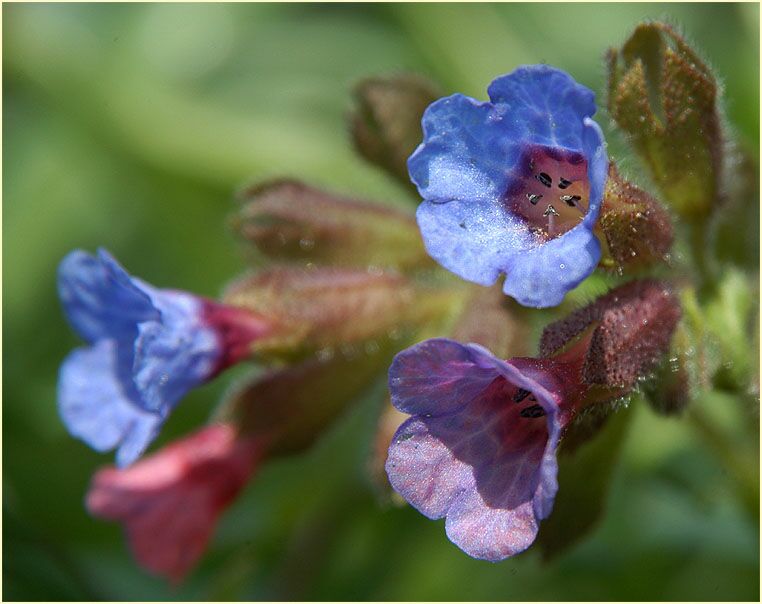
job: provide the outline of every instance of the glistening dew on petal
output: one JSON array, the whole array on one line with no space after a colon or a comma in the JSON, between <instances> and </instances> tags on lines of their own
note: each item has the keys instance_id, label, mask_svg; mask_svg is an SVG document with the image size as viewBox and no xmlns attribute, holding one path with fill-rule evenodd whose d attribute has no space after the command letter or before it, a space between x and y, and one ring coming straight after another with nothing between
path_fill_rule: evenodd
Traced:
<instances>
[{"instance_id":1,"label":"glistening dew on petal","mask_svg":"<svg viewBox=\"0 0 762 604\"><path fill-rule=\"evenodd\" d=\"M434 339L423 342L400 353L390 368L390 388L396 409L414 415L400 426L390 445L386 468L392 487L420 512L432 519L446 517L446 534L458 547L475 558L497 561L518 553L529 547L536 537L539 521L550 513L557 488L555 450L562 430L572 416L578 397L580 363L547 359L517 359L502 361L483 348L474 344L464 345L448 339Z\"/></svg>"},{"instance_id":2,"label":"glistening dew on petal","mask_svg":"<svg viewBox=\"0 0 762 604\"><path fill-rule=\"evenodd\" d=\"M600 246L592 231L600 208L607 171L607 159L601 129L590 118L596 111L593 92L573 80L568 74L546 65L525 66L493 81L489 88L490 102L480 102L458 94L438 100L426 110L422 122L425 139L408 161L410 176L424 200L416 214L427 252L444 267L463 278L485 286L492 284L505 273L504 291L523 305L537 307L555 306L594 269L600 258Z\"/></svg>"}]
</instances>

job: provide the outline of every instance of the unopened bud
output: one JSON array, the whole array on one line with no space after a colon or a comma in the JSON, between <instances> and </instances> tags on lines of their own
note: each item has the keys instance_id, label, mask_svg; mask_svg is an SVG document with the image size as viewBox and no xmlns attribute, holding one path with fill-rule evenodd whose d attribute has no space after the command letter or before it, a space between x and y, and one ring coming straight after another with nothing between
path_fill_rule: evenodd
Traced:
<instances>
[{"instance_id":1,"label":"unopened bud","mask_svg":"<svg viewBox=\"0 0 762 604\"><path fill-rule=\"evenodd\" d=\"M381 205L338 196L292 180L281 180L247 188L240 196L242 203L231 223L234 231L255 246L260 253L271 260L306 263L310 262L344 266L365 267L370 266L398 268L402 269L433 264L424 248L413 215Z\"/></svg>"},{"instance_id":2,"label":"unopened bud","mask_svg":"<svg viewBox=\"0 0 762 604\"><path fill-rule=\"evenodd\" d=\"M387 171L406 185L410 184L406 161L422 139L421 120L424 110L441 95L435 84L423 77L415 74L401 74L385 77L369 78L359 83L354 92L357 105L350 117L351 131L356 148L366 159Z\"/></svg>"},{"instance_id":3,"label":"unopened bud","mask_svg":"<svg viewBox=\"0 0 762 604\"><path fill-rule=\"evenodd\" d=\"M348 269L330 267L312 268L279 267L267 270L233 283L222 297L226 303L260 314L277 326L272 337L257 340L254 344L254 352L262 356L292 358L338 347L360 347L374 339L415 326L449 310L449 294L445 292L420 286L409 279L392 271Z\"/></svg>"},{"instance_id":4,"label":"unopened bud","mask_svg":"<svg viewBox=\"0 0 762 604\"><path fill-rule=\"evenodd\" d=\"M670 26L659 22L640 24L620 50L611 49L608 54L609 70L609 111L620 127L629 134L636 148L665 197L681 215L692 218L705 216L717 202L722 168L723 143L717 106L718 86L711 72L694 51Z\"/></svg>"},{"instance_id":5,"label":"unopened bud","mask_svg":"<svg viewBox=\"0 0 762 604\"><path fill-rule=\"evenodd\" d=\"M220 417L237 424L242 433L268 443L268 453L272 456L297 452L311 445L338 416L367 388L376 380L385 379L385 370L401 343L390 338L382 338L375 347L349 353L345 350L337 349L314 357L299 364L268 372L235 390L223 404Z\"/></svg>"},{"instance_id":6,"label":"unopened bud","mask_svg":"<svg viewBox=\"0 0 762 604\"><path fill-rule=\"evenodd\" d=\"M608 253L613 266L619 270L643 268L653 263L665 260L672 244L673 232L670 216L657 200L644 191L621 177L615 165L611 162L604 194L604 199L598 223L606 239Z\"/></svg>"}]
</instances>

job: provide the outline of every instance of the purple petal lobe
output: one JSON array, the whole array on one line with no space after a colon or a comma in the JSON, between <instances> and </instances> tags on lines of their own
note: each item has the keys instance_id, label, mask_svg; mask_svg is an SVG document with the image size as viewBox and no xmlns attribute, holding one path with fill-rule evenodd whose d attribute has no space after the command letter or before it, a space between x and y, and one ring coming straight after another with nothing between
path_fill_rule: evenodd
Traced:
<instances>
[{"instance_id":1,"label":"purple petal lobe","mask_svg":"<svg viewBox=\"0 0 762 604\"><path fill-rule=\"evenodd\" d=\"M538 524L533 512L531 503L526 502L512 509L497 508L487 505L478 492L474 490L464 493L451 508L447 516L445 527L448 538L465 552L474 558L497 562L521 552L528 548L535 540L538 530Z\"/></svg>"},{"instance_id":2,"label":"purple petal lobe","mask_svg":"<svg viewBox=\"0 0 762 604\"><path fill-rule=\"evenodd\" d=\"M474 479L470 466L455 457L452 451L440 440L430 433L426 420L416 417L408 420L400 426L392 441L386 463L386 468L392 487L425 516L434 519L444 517L455 498L468 488L473 488Z\"/></svg>"},{"instance_id":3,"label":"purple petal lobe","mask_svg":"<svg viewBox=\"0 0 762 604\"><path fill-rule=\"evenodd\" d=\"M419 414L446 414L456 411L464 406L499 375L493 367L478 367L474 361L473 355L469 348L455 341L442 338L424 341L399 353L395 358L389 370L389 381L393 405L401 411L412 415Z\"/></svg>"}]
</instances>

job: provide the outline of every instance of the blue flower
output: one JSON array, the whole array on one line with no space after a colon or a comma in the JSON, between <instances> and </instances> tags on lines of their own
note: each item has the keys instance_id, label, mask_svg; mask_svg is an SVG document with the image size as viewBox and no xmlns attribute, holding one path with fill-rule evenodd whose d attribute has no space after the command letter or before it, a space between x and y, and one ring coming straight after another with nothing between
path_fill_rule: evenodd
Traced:
<instances>
[{"instance_id":1,"label":"blue flower","mask_svg":"<svg viewBox=\"0 0 762 604\"><path fill-rule=\"evenodd\" d=\"M572 360L516 358L504 362L476 344L464 345L448 339L429 339L398 354L390 369L389 380L392 402L397 409L413 416L401 425L390 444L386 467L391 486L410 504L430 519L446 518L445 530L450 540L472 557L496 562L529 548L537 535L539 522L550 514L558 487L556 449L562 431L576 412L583 390L579 377L584 355Z\"/></svg>"},{"instance_id":2,"label":"blue flower","mask_svg":"<svg viewBox=\"0 0 762 604\"><path fill-rule=\"evenodd\" d=\"M117 465L124 467L136 460L153 440L171 411L187 391L206 381L232 362L226 346L230 342L250 341L265 330L265 326L245 313L184 292L157 289L131 276L103 249L95 257L78 250L67 255L58 268L58 291L68 321L89 346L77 349L68 355L60 369L58 391L59 412L70 433L100 452L117 449Z\"/></svg>"},{"instance_id":3,"label":"blue flower","mask_svg":"<svg viewBox=\"0 0 762 604\"><path fill-rule=\"evenodd\" d=\"M573 80L569 75L548 65L524 66L493 81L488 90L491 102L480 102L459 93L436 101L426 110L422 121L424 140L408 161L409 172L423 199L416 216L428 253L444 267L467 280L486 286L493 284L502 272L506 275L503 291L525 306L546 307L560 304L566 292L574 288L595 269L600 257L600 244L592 232L601 206L608 165L602 131L590 118L596 111L593 92Z\"/></svg>"}]
</instances>

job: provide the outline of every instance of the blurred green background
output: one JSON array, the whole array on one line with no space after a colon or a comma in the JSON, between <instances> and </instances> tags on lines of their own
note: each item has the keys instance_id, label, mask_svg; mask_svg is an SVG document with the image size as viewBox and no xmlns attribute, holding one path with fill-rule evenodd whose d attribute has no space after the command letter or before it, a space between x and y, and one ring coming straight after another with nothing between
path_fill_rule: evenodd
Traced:
<instances>
[{"instance_id":1,"label":"blurred green background","mask_svg":"<svg viewBox=\"0 0 762 604\"><path fill-rule=\"evenodd\" d=\"M3 575L4 599L181 599L714 600L759 599L759 524L738 501L727 472L684 421L657 417L643 404L633 404L634 417L603 520L590 537L548 565L534 551L496 565L469 559L445 539L443 523L428 521L412 510L378 507L365 474L366 457L378 407L373 396L349 414L307 454L267 465L223 518L209 552L198 570L177 590L143 573L131 560L118 526L90 519L81 503L93 469L112 460L68 437L56 414L55 391L58 364L77 342L61 316L55 290L55 265L70 249L106 246L135 274L156 285L181 288L212 296L244 266L240 246L225 229L234 191L251 180L287 174L337 191L413 208L410 194L352 154L344 122L353 83L365 76L411 69L437 79L447 92L461 91L484 99L488 81L522 63L547 62L569 71L579 81L600 92L604 79L603 52L620 43L640 19L657 17L678 24L723 78L729 126L757 158L759 141L759 13L757 4L536 4L471 5L7 4L3 6L4 109L3 232ZM171 417L159 445L201 424L239 370L190 395ZM742 433L744 419L733 398L716 395L700 401L723 430ZM617 136L609 136L611 155L634 166ZM599 119L609 134L612 128L604 112Z\"/></svg>"}]
</instances>

